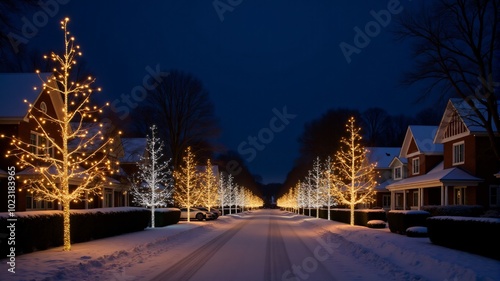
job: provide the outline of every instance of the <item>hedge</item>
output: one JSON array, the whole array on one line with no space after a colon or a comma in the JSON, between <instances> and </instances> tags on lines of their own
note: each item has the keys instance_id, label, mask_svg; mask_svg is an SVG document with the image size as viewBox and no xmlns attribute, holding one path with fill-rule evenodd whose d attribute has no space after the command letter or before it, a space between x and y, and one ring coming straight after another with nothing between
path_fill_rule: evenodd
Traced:
<instances>
[{"instance_id":1,"label":"hedge","mask_svg":"<svg viewBox=\"0 0 500 281\"><path fill-rule=\"evenodd\" d=\"M483 206L477 205L453 205L447 206L431 205L426 206L422 206L421 209L430 213L432 217L437 216L453 216L474 217L478 217L484 214L484 210Z\"/></svg>"},{"instance_id":2,"label":"hedge","mask_svg":"<svg viewBox=\"0 0 500 281\"><path fill-rule=\"evenodd\" d=\"M409 210L405 211L394 210L387 212L387 219L389 226L390 231L394 233L406 234L406 230L410 227L417 226L426 226L426 220L430 215L430 213L425 211Z\"/></svg>"},{"instance_id":3,"label":"hedge","mask_svg":"<svg viewBox=\"0 0 500 281\"><path fill-rule=\"evenodd\" d=\"M368 221L375 220L379 220L386 221L386 212L382 209L355 209L354 218L354 225L367 226ZM331 220L332 220L349 224L350 222L350 209L330 209L330 216ZM320 214L319 218L328 219L328 209L320 209Z\"/></svg>"},{"instance_id":4,"label":"hedge","mask_svg":"<svg viewBox=\"0 0 500 281\"><path fill-rule=\"evenodd\" d=\"M124 207L108 208L84 210L71 210L70 216L71 228L71 242L76 243L138 231L145 229L148 225L150 221L150 211L142 208ZM15 247L17 255L25 253L29 253L38 250L42 250L63 245L63 211L29 211L16 213L17 217L15 224ZM11 222L7 221L8 216L4 213L0 215L0 228L2 233L7 231L7 227ZM1 246L0 253L2 257L6 256L8 247ZM0 245L7 245L7 237L0 235Z\"/></svg>"},{"instance_id":5,"label":"hedge","mask_svg":"<svg viewBox=\"0 0 500 281\"><path fill-rule=\"evenodd\" d=\"M180 218L180 213L181 215L180 209L176 208L161 208L155 210L155 227L163 227L169 225L176 224L179 222Z\"/></svg>"},{"instance_id":6,"label":"hedge","mask_svg":"<svg viewBox=\"0 0 500 281\"><path fill-rule=\"evenodd\" d=\"M500 236L500 219L496 218L480 218L460 217L438 216L427 219L428 234L432 243L443 246L473 253L500 260L500 243L497 241Z\"/></svg>"}]
</instances>

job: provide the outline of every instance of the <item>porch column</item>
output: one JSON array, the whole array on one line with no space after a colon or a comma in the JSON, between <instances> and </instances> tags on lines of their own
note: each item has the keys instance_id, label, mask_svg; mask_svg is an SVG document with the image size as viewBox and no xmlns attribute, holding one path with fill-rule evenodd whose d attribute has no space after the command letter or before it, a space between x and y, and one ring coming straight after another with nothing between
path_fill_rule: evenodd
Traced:
<instances>
[{"instance_id":1,"label":"porch column","mask_svg":"<svg viewBox=\"0 0 500 281\"><path fill-rule=\"evenodd\" d=\"M403 190L403 210L406 210L407 203L406 200L406 196L407 190Z\"/></svg>"},{"instance_id":2,"label":"porch column","mask_svg":"<svg viewBox=\"0 0 500 281\"><path fill-rule=\"evenodd\" d=\"M422 188L418 188L417 193L418 191L418 203L417 210L421 210L422 202L422 193L423 189Z\"/></svg>"},{"instance_id":3,"label":"porch column","mask_svg":"<svg viewBox=\"0 0 500 281\"><path fill-rule=\"evenodd\" d=\"M390 196L391 196L390 199L391 197L390 202L390 206L391 210L395 210L395 195L394 191L391 191Z\"/></svg>"},{"instance_id":4,"label":"porch column","mask_svg":"<svg viewBox=\"0 0 500 281\"><path fill-rule=\"evenodd\" d=\"M115 207L114 204L115 202L114 198L115 200L115 191L113 187L111 190L111 197L112 201L111 203L111 207Z\"/></svg>"},{"instance_id":5,"label":"porch column","mask_svg":"<svg viewBox=\"0 0 500 281\"><path fill-rule=\"evenodd\" d=\"M445 197L444 195L445 204L443 205L448 206L449 204L448 191L448 187L446 184L445 189Z\"/></svg>"},{"instance_id":6,"label":"porch column","mask_svg":"<svg viewBox=\"0 0 500 281\"><path fill-rule=\"evenodd\" d=\"M444 185L442 183L441 185L440 191L441 197L440 195L441 199L440 197L441 201L441 205L443 206L445 201L444 197L445 197Z\"/></svg>"}]
</instances>

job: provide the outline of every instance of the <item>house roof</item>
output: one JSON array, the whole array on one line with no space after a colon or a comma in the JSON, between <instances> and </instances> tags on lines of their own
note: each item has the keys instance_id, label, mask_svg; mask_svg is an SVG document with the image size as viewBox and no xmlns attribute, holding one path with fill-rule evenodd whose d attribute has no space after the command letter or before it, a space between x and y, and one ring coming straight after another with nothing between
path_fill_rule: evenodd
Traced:
<instances>
[{"instance_id":1,"label":"house roof","mask_svg":"<svg viewBox=\"0 0 500 281\"><path fill-rule=\"evenodd\" d=\"M391 161L389 165L389 167L393 167L396 163L401 163L399 164L406 165L408 163L407 158L403 158L401 157L395 156Z\"/></svg>"},{"instance_id":2,"label":"house roof","mask_svg":"<svg viewBox=\"0 0 500 281\"><path fill-rule=\"evenodd\" d=\"M436 134L435 139L435 143L442 143L445 137L445 133L449 123L450 123L454 113L457 113L460 119L466 127L468 134L477 134L486 133L486 130L482 124L478 114L476 114L471 106L464 99L458 98L453 98L449 100L441 121L439 125L439 129ZM472 99L470 100L483 116L487 117L488 112L486 106L477 99ZM492 122L492 128L494 131L498 131L496 127L494 122ZM500 103L499 106L499 111L500 109Z\"/></svg>"},{"instance_id":3,"label":"house roof","mask_svg":"<svg viewBox=\"0 0 500 281\"><path fill-rule=\"evenodd\" d=\"M2 96L11 98L3 100L0 104L0 116L3 118L23 118L28 111L29 107L24 101L25 100L31 103L34 103L42 90L43 81L47 81L52 74L53 73L40 73L40 75L35 73L2 73L0 76L0 92Z\"/></svg>"},{"instance_id":4,"label":"house roof","mask_svg":"<svg viewBox=\"0 0 500 281\"><path fill-rule=\"evenodd\" d=\"M7 177L8 175L8 174L5 170L1 169L0 170L0 177Z\"/></svg>"},{"instance_id":5,"label":"house roof","mask_svg":"<svg viewBox=\"0 0 500 281\"><path fill-rule=\"evenodd\" d=\"M123 157L119 159L121 163L136 163L140 161L145 152L147 143L147 138L122 138L122 144L124 152L124 156Z\"/></svg>"},{"instance_id":6,"label":"house roof","mask_svg":"<svg viewBox=\"0 0 500 281\"><path fill-rule=\"evenodd\" d=\"M375 187L375 190L378 192L388 192L387 186L388 186L396 181L393 179L387 179L387 180L379 184Z\"/></svg>"},{"instance_id":7,"label":"house roof","mask_svg":"<svg viewBox=\"0 0 500 281\"><path fill-rule=\"evenodd\" d=\"M207 167L206 165L204 166L196 166L196 171L200 173L204 173L206 171ZM219 167L216 165L212 165L212 170L213 174L217 176L219 173Z\"/></svg>"},{"instance_id":8,"label":"house roof","mask_svg":"<svg viewBox=\"0 0 500 281\"><path fill-rule=\"evenodd\" d=\"M409 156L408 149L410 148L410 144L414 141L417 147L419 153L423 154L438 155L443 155L443 145L441 144L434 143L434 139L439 126L424 126L410 125L407 130L403 143L399 157L406 158Z\"/></svg>"},{"instance_id":9,"label":"house roof","mask_svg":"<svg viewBox=\"0 0 500 281\"><path fill-rule=\"evenodd\" d=\"M467 186L476 185L484 180L471 175L465 171L459 168L452 168L444 169L443 161L433 169L424 175L412 177L397 181L387 186L389 190L407 189L414 188L421 188L430 187L441 186L441 184L458 185L469 185Z\"/></svg>"},{"instance_id":10,"label":"house roof","mask_svg":"<svg viewBox=\"0 0 500 281\"><path fill-rule=\"evenodd\" d=\"M400 151L400 147L365 147L368 151L367 156L367 158L370 163L376 163L376 168L381 169L386 169L390 168L390 164L393 158L399 155Z\"/></svg>"}]
</instances>

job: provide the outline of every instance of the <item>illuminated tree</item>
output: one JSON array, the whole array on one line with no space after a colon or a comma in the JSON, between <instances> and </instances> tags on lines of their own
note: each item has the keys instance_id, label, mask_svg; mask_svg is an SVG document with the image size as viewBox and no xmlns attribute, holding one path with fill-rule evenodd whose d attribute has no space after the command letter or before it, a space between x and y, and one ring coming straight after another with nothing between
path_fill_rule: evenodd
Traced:
<instances>
[{"instance_id":1,"label":"illuminated tree","mask_svg":"<svg viewBox=\"0 0 500 281\"><path fill-rule=\"evenodd\" d=\"M366 158L367 150L361 144L360 128L355 127L355 118L350 118L347 125L348 138L342 138L341 143L341 148L336 152L335 173L332 177L332 192L338 200L340 204L347 204L350 208L350 224L354 226L354 209L357 204L368 203L373 201L375 192L374 188L377 184L376 179L375 163L368 163Z\"/></svg>"},{"instance_id":2,"label":"illuminated tree","mask_svg":"<svg viewBox=\"0 0 500 281\"><path fill-rule=\"evenodd\" d=\"M314 161L312 170L310 176L311 187L314 193L313 198L313 204L316 209L316 218L319 218L319 212L320 208L325 204L325 196L327 192L324 184L322 166L318 156Z\"/></svg>"},{"instance_id":3,"label":"illuminated tree","mask_svg":"<svg viewBox=\"0 0 500 281\"><path fill-rule=\"evenodd\" d=\"M79 48L75 43L75 39L66 28L70 19L66 18L60 23L64 34L64 55L51 54L50 59L58 66L53 69L53 75L45 81L40 77L43 83L43 94L54 95L61 95L63 104L60 108L55 108L57 112L56 116L52 116L45 110L29 104L29 118L37 125L36 132L43 138L44 142L31 143L25 142L16 136L12 136L12 144L15 148L8 152L8 156L15 156L18 160L17 164L21 167L33 170L39 176L26 180L26 186L32 189L35 198L42 200L52 201L56 200L62 205L64 228L64 251L69 251L71 247L70 238L70 202L83 200L90 193L100 193L106 180L106 173L112 173L112 163L107 156L112 150L113 138L106 136L106 129L102 124L98 124L97 115L102 113L102 107L90 106L90 98L95 91L92 87L95 79L91 77L81 82L70 81L70 75L74 66L77 62L76 58L81 55ZM70 189L69 181L78 181L76 188Z\"/></svg>"},{"instance_id":4,"label":"illuminated tree","mask_svg":"<svg viewBox=\"0 0 500 281\"><path fill-rule=\"evenodd\" d=\"M200 190L198 183L199 179L196 170L196 165L194 155L191 151L191 147L188 147L185 152L182 162L177 171L174 171L175 186L174 189L174 200L179 206L187 208L187 212L190 213L190 208L199 205L201 202L201 197L202 193ZM189 222L191 217L188 215L186 220Z\"/></svg>"},{"instance_id":5,"label":"illuminated tree","mask_svg":"<svg viewBox=\"0 0 500 281\"><path fill-rule=\"evenodd\" d=\"M202 195L201 200L201 204L206 207L210 212L210 208L216 205L219 199L217 179L214 173L212 164L210 159L207 159L207 162L205 170L201 175L200 182L201 191Z\"/></svg>"},{"instance_id":6,"label":"illuminated tree","mask_svg":"<svg viewBox=\"0 0 500 281\"><path fill-rule=\"evenodd\" d=\"M157 131L155 124L151 128L151 136L147 137L146 155L141 157L140 161L137 165L139 169L132 180L132 185L131 194L133 197L133 202L139 205L151 208L151 227L155 228L155 208L158 207L167 206L168 201L171 199L172 189L172 173L169 166L170 160L162 163L163 155L163 144L158 137L156 137Z\"/></svg>"},{"instance_id":7,"label":"illuminated tree","mask_svg":"<svg viewBox=\"0 0 500 281\"><path fill-rule=\"evenodd\" d=\"M332 187L331 183L332 175L334 172L334 166L332 161L330 157L328 157L325 163L324 168L324 172L323 177L322 179L326 194L325 195L325 202L327 206L327 213L328 211L327 218L329 220L331 220L331 216L330 211L331 211L331 207L337 205L335 198L333 195L332 191Z\"/></svg>"}]
</instances>

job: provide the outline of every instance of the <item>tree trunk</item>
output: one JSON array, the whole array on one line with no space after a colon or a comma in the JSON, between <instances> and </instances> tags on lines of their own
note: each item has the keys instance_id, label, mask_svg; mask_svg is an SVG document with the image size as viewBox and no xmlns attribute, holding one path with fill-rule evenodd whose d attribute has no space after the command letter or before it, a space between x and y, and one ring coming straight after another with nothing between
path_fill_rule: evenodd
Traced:
<instances>
[{"instance_id":1,"label":"tree trunk","mask_svg":"<svg viewBox=\"0 0 500 281\"><path fill-rule=\"evenodd\" d=\"M151 210L151 228L155 228L155 207L156 206L152 205Z\"/></svg>"},{"instance_id":2,"label":"tree trunk","mask_svg":"<svg viewBox=\"0 0 500 281\"><path fill-rule=\"evenodd\" d=\"M68 200L64 200L66 201L63 201L63 232L64 236L63 245L63 251L69 251L71 250L70 229L70 203Z\"/></svg>"},{"instance_id":3,"label":"tree trunk","mask_svg":"<svg viewBox=\"0 0 500 281\"><path fill-rule=\"evenodd\" d=\"M355 204L352 204L351 202L350 207L350 225L354 225L354 218L355 218L354 214Z\"/></svg>"}]
</instances>

